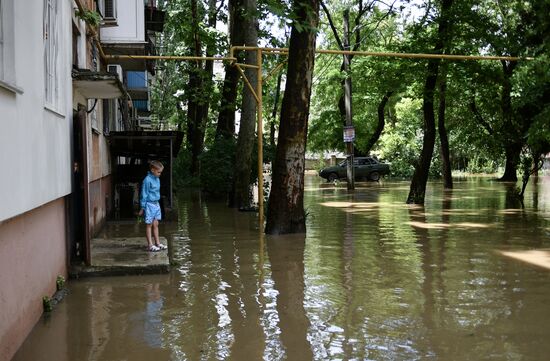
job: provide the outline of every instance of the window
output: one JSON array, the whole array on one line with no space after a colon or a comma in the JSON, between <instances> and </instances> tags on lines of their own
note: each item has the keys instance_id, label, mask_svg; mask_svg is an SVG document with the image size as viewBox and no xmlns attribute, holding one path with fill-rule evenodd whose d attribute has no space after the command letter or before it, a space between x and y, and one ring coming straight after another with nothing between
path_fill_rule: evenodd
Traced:
<instances>
[{"instance_id":1,"label":"window","mask_svg":"<svg viewBox=\"0 0 550 361\"><path fill-rule=\"evenodd\" d=\"M3 52L4 44L3 35L4 31L3 30L4 24L3 13L4 15L2 0L0 0L0 79L4 79L4 69Z\"/></svg>"},{"instance_id":2,"label":"window","mask_svg":"<svg viewBox=\"0 0 550 361\"><path fill-rule=\"evenodd\" d=\"M99 133L98 119L97 108L98 99L89 99L88 102L88 112L90 115L91 127L95 132Z\"/></svg>"},{"instance_id":3,"label":"window","mask_svg":"<svg viewBox=\"0 0 550 361\"><path fill-rule=\"evenodd\" d=\"M104 23L110 25L116 25L117 21L117 1L115 0L100 0L98 4L99 4L99 11L101 15L103 18Z\"/></svg>"},{"instance_id":4,"label":"window","mask_svg":"<svg viewBox=\"0 0 550 361\"><path fill-rule=\"evenodd\" d=\"M0 0L0 86L1 86L17 93L22 93L23 91L16 86L15 67L14 31L14 0Z\"/></svg>"},{"instance_id":5,"label":"window","mask_svg":"<svg viewBox=\"0 0 550 361\"><path fill-rule=\"evenodd\" d=\"M53 0L44 0L44 20L43 24L44 50L45 101L46 105L56 110L61 109L61 81L60 62L62 58L61 54L60 41L59 1Z\"/></svg>"}]
</instances>

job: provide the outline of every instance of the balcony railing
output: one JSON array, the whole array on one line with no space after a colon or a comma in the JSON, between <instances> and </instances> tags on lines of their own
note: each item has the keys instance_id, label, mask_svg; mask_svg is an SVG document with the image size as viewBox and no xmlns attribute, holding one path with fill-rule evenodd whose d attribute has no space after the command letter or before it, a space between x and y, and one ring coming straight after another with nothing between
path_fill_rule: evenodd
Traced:
<instances>
[{"instance_id":1,"label":"balcony railing","mask_svg":"<svg viewBox=\"0 0 550 361\"><path fill-rule=\"evenodd\" d=\"M132 100L134 108L138 111L148 111L149 109L149 104L148 100Z\"/></svg>"},{"instance_id":2,"label":"balcony railing","mask_svg":"<svg viewBox=\"0 0 550 361\"><path fill-rule=\"evenodd\" d=\"M127 78L127 85L128 89L143 89L147 88L147 75L145 71L128 71L126 72Z\"/></svg>"}]
</instances>

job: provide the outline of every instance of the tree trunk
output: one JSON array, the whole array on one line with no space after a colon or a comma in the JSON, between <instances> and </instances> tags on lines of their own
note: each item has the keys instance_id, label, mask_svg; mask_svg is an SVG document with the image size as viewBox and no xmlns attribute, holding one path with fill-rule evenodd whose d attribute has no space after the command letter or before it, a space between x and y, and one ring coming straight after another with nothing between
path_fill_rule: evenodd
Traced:
<instances>
[{"instance_id":1,"label":"tree trunk","mask_svg":"<svg viewBox=\"0 0 550 361\"><path fill-rule=\"evenodd\" d=\"M442 170L445 189L452 189L453 185L451 169L450 155L448 138L445 123L446 99L447 77L447 64L443 62L442 67L441 76L439 84L439 98L438 121L438 129L440 140L440 148L442 164Z\"/></svg>"},{"instance_id":2,"label":"tree trunk","mask_svg":"<svg viewBox=\"0 0 550 361\"><path fill-rule=\"evenodd\" d=\"M228 63L225 67L225 77L221 93L220 107L216 131L216 138L221 137L228 138L233 136L235 132L235 116L237 93L239 78L239 73L236 67ZM243 44L242 36L243 32L236 24L243 24L242 12L242 0L229 0L228 6L229 8L229 26L230 44L234 46Z\"/></svg>"},{"instance_id":3,"label":"tree trunk","mask_svg":"<svg viewBox=\"0 0 550 361\"><path fill-rule=\"evenodd\" d=\"M279 73L277 80L275 96L274 100L274 104L271 117L270 126L270 142L271 146L275 147L276 143L275 142L275 127L278 107L280 95L280 91L282 78L282 73Z\"/></svg>"},{"instance_id":4,"label":"tree trunk","mask_svg":"<svg viewBox=\"0 0 550 361\"><path fill-rule=\"evenodd\" d=\"M300 23L302 29L300 32L294 24L291 33L288 62L287 80L282 105L280 127L276 156L273 172L272 188L269 199L266 228L266 233L271 234L298 233L305 232L305 214L303 205L304 185L305 150L307 138L307 130L315 50L316 29L318 24L319 16L319 0L302 1L296 0L293 4L294 12L297 16L294 21Z\"/></svg>"},{"instance_id":5,"label":"tree trunk","mask_svg":"<svg viewBox=\"0 0 550 361\"><path fill-rule=\"evenodd\" d=\"M203 121L205 125L208 117L209 108L211 99L211 94L213 94L214 83L213 79L214 75L214 61L210 60L211 61L205 61L205 65L204 69L205 75L203 79L203 94L207 94L204 97L204 103L201 104ZM208 28L216 28L217 17L216 0L208 0ZM206 47L206 57L213 57L215 54L215 47L211 40Z\"/></svg>"},{"instance_id":6,"label":"tree trunk","mask_svg":"<svg viewBox=\"0 0 550 361\"><path fill-rule=\"evenodd\" d=\"M512 85L511 80L516 64L515 62L509 63L502 61L503 72L502 95L501 103L502 115L504 119L504 130L505 134L504 139L504 147L506 159L505 167L505 171L503 175L499 180L502 181L517 181L517 171L521 150L524 142L522 141L523 133L523 126L518 129L518 125L513 123L513 114L511 100Z\"/></svg>"},{"instance_id":7,"label":"tree trunk","mask_svg":"<svg viewBox=\"0 0 550 361\"><path fill-rule=\"evenodd\" d=\"M407 204L424 204L425 193L434 146L436 133L435 124L434 101L434 96L439 69L440 59L432 59L428 61L427 74L423 95L424 134L422 151L414 172L411 183L410 190L407 200ZM442 0L442 7L439 21L438 36L434 50L435 53L440 53L444 48L449 20L449 13L453 0Z\"/></svg>"},{"instance_id":8,"label":"tree trunk","mask_svg":"<svg viewBox=\"0 0 550 361\"><path fill-rule=\"evenodd\" d=\"M420 157L414 172L407 201L408 204L424 204L426 186L435 142L436 131L435 126L434 101L434 93L437 79L439 59L434 59L429 61L428 66L428 73L424 87L423 102L424 128L423 146Z\"/></svg>"},{"instance_id":9,"label":"tree trunk","mask_svg":"<svg viewBox=\"0 0 550 361\"><path fill-rule=\"evenodd\" d=\"M194 176L198 176L200 171L199 162L199 155L202 153L204 137L203 109L198 100L202 85L201 77L199 73L203 70L197 66L196 66L191 69L189 76L187 104L187 134L188 142L191 152L191 156L190 173Z\"/></svg>"},{"instance_id":10,"label":"tree trunk","mask_svg":"<svg viewBox=\"0 0 550 361\"><path fill-rule=\"evenodd\" d=\"M257 104L254 96L251 92L249 88L245 86L243 91L242 104L242 108L239 131L236 148L234 183L230 206L240 208L250 206L250 178L252 165L251 163L252 151L255 139L254 135L256 120L256 112ZM258 27L256 18L251 15L255 13L256 9L256 0L243 0L245 14L249 14L244 19L241 30L244 34L244 42L246 46L257 46L258 39L258 35L257 31ZM257 70L253 68L246 68L245 74L252 86L255 87L257 82ZM257 66L256 51L247 51L245 63Z\"/></svg>"},{"instance_id":11,"label":"tree trunk","mask_svg":"<svg viewBox=\"0 0 550 361\"><path fill-rule=\"evenodd\" d=\"M201 93L203 84L201 73L203 71L201 62L191 62L189 73L189 78L187 90L187 115L188 141L191 152L191 158L190 173L194 176L198 176L200 171L198 158L202 151L204 139L205 116L204 105L202 101ZM194 56L202 56L202 46L198 30L198 8L197 0L191 1L191 7L193 26L193 41L192 52Z\"/></svg>"},{"instance_id":12,"label":"tree trunk","mask_svg":"<svg viewBox=\"0 0 550 361\"><path fill-rule=\"evenodd\" d=\"M378 123L374 133L370 138L368 142L365 150L367 155L369 154L376 143L378 141L385 126L385 109L386 105L394 91L388 91L382 98L380 102L377 110L378 118Z\"/></svg>"},{"instance_id":13,"label":"tree trunk","mask_svg":"<svg viewBox=\"0 0 550 361\"><path fill-rule=\"evenodd\" d=\"M505 166L505 171L503 175L499 180L504 181L517 182L517 170L519 163L521 150L522 148L522 143L516 142L512 143L504 144L506 161Z\"/></svg>"}]
</instances>

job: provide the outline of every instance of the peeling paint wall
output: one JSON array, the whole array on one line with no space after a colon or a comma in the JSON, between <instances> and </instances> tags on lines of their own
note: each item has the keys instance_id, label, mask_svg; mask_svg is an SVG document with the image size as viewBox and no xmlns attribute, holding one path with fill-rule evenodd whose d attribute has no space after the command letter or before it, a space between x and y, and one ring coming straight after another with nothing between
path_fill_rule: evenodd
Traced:
<instances>
[{"instance_id":1,"label":"peeling paint wall","mask_svg":"<svg viewBox=\"0 0 550 361\"><path fill-rule=\"evenodd\" d=\"M108 215L111 213L113 200L112 199L112 180L110 175L89 183L89 188L90 210L89 214L90 234L94 236L100 231L104 224Z\"/></svg>"}]
</instances>

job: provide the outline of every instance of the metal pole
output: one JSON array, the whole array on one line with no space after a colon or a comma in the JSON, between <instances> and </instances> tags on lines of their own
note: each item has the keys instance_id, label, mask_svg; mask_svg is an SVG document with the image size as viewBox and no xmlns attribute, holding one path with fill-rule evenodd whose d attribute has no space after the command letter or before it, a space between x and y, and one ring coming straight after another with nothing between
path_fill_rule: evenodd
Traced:
<instances>
[{"instance_id":1,"label":"metal pole","mask_svg":"<svg viewBox=\"0 0 550 361\"><path fill-rule=\"evenodd\" d=\"M173 149L173 140L171 137L170 142L170 152L169 157L170 161L169 162L170 172L169 177L170 175L170 208L172 209L174 208L173 197Z\"/></svg>"},{"instance_id":2,"label":"metal pole","mask_svg":"<svg viewBox=\"0 0 550 361\"><path fill-rule=\"evenodd\" d=\"M347 127L353 127L352 101L352 88L351 75L349 74L351 66L350 62L351 58L350 54L343 54L344 72L345 72L344 89L345 119L345 123ZM346 174L347 182L347 190L355 190L354 177L354 147L353 140L349 140L346 142L347 164ZM344 26L343 43L345 50L349 49L349 10L344 10Z\"/></svg>"},{"instance_id":3,"label":"metal pole","mask_svg":"<svg viewBox=\"0 0 550 361\"><path fill-rule=\"evenodd\" d=\"M257 88L256 92L257 98L257 126L258 148L258 197L259 219L259 224L260 232L263 232L264 216L264 206L263 183L263 121L262 117L263 107L262 102L263 98L262 93L262 50L257 48Z\"/></svg>"}]
</instances>

